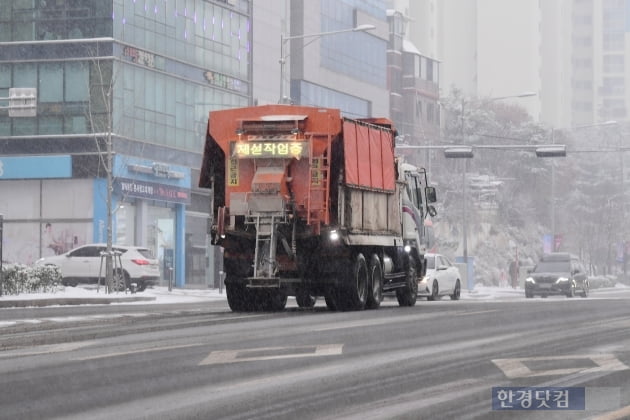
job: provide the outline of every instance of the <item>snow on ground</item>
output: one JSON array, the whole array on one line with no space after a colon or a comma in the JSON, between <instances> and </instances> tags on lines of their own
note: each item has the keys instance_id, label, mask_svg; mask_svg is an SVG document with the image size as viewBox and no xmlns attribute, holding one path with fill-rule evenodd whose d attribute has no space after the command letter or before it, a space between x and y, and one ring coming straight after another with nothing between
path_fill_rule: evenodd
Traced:
<instances>
[{"instance_id":1,"label":"snow on ground","mask_svg":"<svg viewBox=\"0 0 630 420\"><path fill-rule=\"evenodd\" d=\"M85 285L87 286L69 287L60 286L56 291L47 293L24 293L17 295L6 295L0 296L0 302L4 301L23 300L58 299L62 298L79 299L83 298L87 299L130 298L152 298L152 300L141 300L136 303L142 304L160 304L222 300L226 300L225 290L213 289L182 289L174 288L170 291L165 287L156 286L158 287L149 288L144 291L133 294L128 292L118 292L107 294L103 286L99 287ZM135 302L123 302L127 304Z\"/></svg>"}]
</instances>

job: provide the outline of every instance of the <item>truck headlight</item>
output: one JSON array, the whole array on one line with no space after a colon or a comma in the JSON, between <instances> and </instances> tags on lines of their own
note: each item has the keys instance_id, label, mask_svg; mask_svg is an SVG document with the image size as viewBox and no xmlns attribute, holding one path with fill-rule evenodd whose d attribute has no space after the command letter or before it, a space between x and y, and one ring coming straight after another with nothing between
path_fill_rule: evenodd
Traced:
<instances>
[{"instance_id":1,"label":"truck headlight","mask_svg":"<svg viewBox=\"0 0 630 420\"><path fill-rule=\"evenodd\" d=\"M337 230L331 230L329 234L329 237L332 242L337 241L339 238L339 232L338 234Z\"/></svg>"},{"instance_id":2,"label":"truck headlight","mask_svg":"<svg viewBox=\"0 0 630 420\"><path fill-rule=\"evenodd\" d=\"M555 283L557 284L561 283L568 282L569 279L564 277L561 277L557 279Z\"/></svg>"},{"instance_id":3,"label":"truck headlight","mask_svg":"<svg viewBox=\"0 0 630 420\"><path fill-rule=\"evenodd\" d=\"M531 277L529 277L525 279L526 283L532 284L536 284L536 281Z\"/></svg>"}]
</instances>

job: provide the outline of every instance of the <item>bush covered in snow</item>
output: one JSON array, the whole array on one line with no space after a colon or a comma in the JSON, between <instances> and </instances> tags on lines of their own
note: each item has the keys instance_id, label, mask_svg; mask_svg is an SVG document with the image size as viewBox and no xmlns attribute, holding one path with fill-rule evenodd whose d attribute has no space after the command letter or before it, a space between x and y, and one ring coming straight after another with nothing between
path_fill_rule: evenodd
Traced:
<instances>
[{"instance_id":1,"label":"bush covered in snow","mask_svg":"<svg viewBox=\"0 0 630 420\"><path fill-rule=\"evenodd\" d=\"M3 294L12 295L17 295L21 293L37 293L54 292L61 282L61 274L58 268L54 266L43 266L31 267L19 264L2 265L2 290Z\"/></svg>"}]
</instances>

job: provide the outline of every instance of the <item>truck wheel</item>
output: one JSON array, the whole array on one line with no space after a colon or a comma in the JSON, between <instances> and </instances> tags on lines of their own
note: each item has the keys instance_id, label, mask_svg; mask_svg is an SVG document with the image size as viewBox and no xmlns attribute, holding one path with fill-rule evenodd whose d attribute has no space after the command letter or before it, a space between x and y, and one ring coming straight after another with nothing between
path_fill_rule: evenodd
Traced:
<instances>
[{"instance_id":1,"label":"truck wheel","mask_svg":"<svg viewBox=\"0 0 630 420\"><path fill-rule=\"evenodd\" d=\"M226 292L228 304L231 310L235 312L240 312L250 310L249 294L245 287L241 284L227 281L225 283L226 288Z\"/></svg>"},{"instance_id":2,"label":"truck wheel","mask_svg":"<svg viewBox=\"0 0 630 420\"><path fill-rule=\"evenodd\" d=\"M369 292L367 298L366 309L377 309L380 305L383 299L382 284L383 275L380 260L376 254L373 254L370 260L369 269Z\"/></svg>"},{"instance_id":3,"label":"truck wheel","mask_svg":"<svg viewBox=\"0 0 630 420\"><path fill-rule=\"evenodd\" d=\"M403 288L397 289L396 294L399 306L414 306L416 302L417 298L418 287L417 272L417 266L414 257L410 256L409 259L409 266L407 271L406 282L405 286Z\"/></svg>"},{"instance_id":4,"label":"truck wheel","mask_svg":"<svg viewBox=\"0 0 630 420\"><path fill-rule=\"evenodd\" d=\"M356 255L351 271L346 279L347 283L343 289L338 304L339 309L344 310L364 310L366 305L368 292L368 268L365 258L362 253Z\"/></svg>"},{"instance_id":5,"label":"truck wheel","mask_svg":"<svg viewBox=\"0 0 630 420\"><path fill-rule=\"evenodd\" d=\"M335 295L334 291L329 291L325 296L325 301L327 308L331 311L337 311L338 307L337 306L337 299Z\"/></svg>"},{"instance_id":6,"label":"truck wheel","mask_svg":"<svg viewBox=\"0 0 630 420\"><path fill-rule=\"evenodd\" d=\"M287 294L279 290L271 290L266 293L261 293L260 297L265 300L261 304L263 310L274 311L272 312L280 311L284 310L286 306L287 300Z\"/></svg>"},{"instance_id":7,"label":"truck wheel","mask_svg":"<svg viewBox=\"0 0 630 420\"><path fill-rule=\"evenodd\" d=\"M314 308L317 298L316 296L311 295L308 291L304 290L297 290L295 298L297 303L300 308Z\"/></svg>"}]
</instances>

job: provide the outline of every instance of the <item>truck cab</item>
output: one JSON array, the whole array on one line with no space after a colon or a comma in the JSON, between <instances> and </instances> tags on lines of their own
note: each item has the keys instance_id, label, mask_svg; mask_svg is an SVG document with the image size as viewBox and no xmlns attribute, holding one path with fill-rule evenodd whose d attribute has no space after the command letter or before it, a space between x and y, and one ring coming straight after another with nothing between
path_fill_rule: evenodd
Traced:
<instances>
[{"instance_id":1,"label":"truck cab","mask_svg":"<svg viewBox=\"0 0 630 420\"><path fill-rule=\"evenodd\" d=\"M425 219L428 215L434 217L437 213L435 209L431 204L436 202L436 195L435 188L427 186L427 177L425 169L406 163L400 163L399 168L400 178L405 182L405 186L402 196L401 194L402 206L403 240L410 245L415 244L420 253L424 253L429 243L429 236L425 226Z\"/></svg>"}]
</instances>

